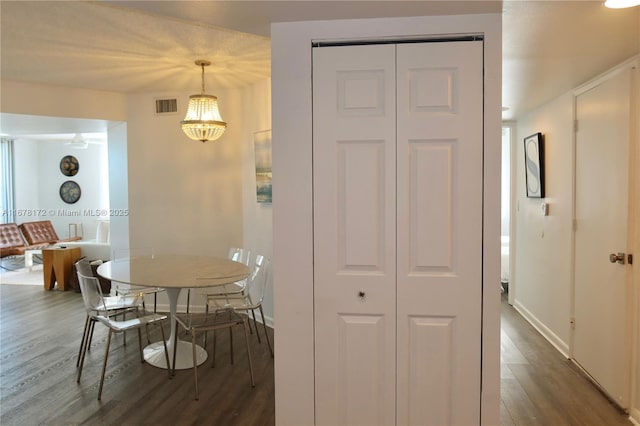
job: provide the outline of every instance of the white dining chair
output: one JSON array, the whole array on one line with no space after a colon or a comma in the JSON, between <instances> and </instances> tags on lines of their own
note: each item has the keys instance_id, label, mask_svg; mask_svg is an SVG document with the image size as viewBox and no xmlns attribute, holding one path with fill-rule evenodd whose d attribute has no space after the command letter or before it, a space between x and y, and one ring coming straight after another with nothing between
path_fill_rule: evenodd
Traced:
<instances>
[{"instance_id":1,"label":"white dining chair","mask_svg":"<svg viewBox=\"0 0 640 426\"><path fill-rule=\"evenodd\" d=\"M122 333L129 330L137 330L141 363L144 361L141 332L141 328L145 327L150 324L159 325L161 330L162 338L167 366L169 365L169 357L163 328L161 322L167 319L167 316L143 311L135 311L136 317L131 319L119 321L105 314L108 311L106 302L102 294L98 278L83 275L78 272L79 283L86 312L90 316L93 321L99 322L106 326L109 330L105 352L97 400L101 399L111 340L113 333ZM83 349L77 378L77 382L80 382L84 362L88 348L88 339L85 339L85 344ZM169 378L171 378L171 372L168 368Z\"/></svg>"},{"instance_id":2,"label":"white dining chair","mask_svg":"<svg viewBox=\"0 0 640 426\"><path fill-rule=\"evenodd\" d=\"M246 286L246 279L231 283L198 289L198 294L202 295L207 300L211 297L223 296L229 294L242 294ZM233 247L229 249L228 255L228 259L250 266L251 258L251 250L242 248ZM189 312L190 296L190 289L187 295L187 313ZM250 333L252 333L251 325L249 324Z\"/></svg>"},{"instance_id":3,"label":"white dining chair","mask_svg":"<svg viewBox=\"0 0 640 426\"><path fill-rule=\"evenodd\" d=\"M152 287L138 286L126 283L117 282L113 282L112 285L116 295L130 295L141 294L144 296L149 295L153 295L154 300L153 307L153 312L157 312L157 294L165 290L158 287ZM152 258L156 255L152 247L142 247L141 248L121 249L117 249L113 251L112 262L118 262L125 261L134 257L148 257ZM146 310L146 304L143 297L143 306Z\"/></svg>"},{"instance_id":4,"label":"white dining chair","mask_svg":"<svg viewBox=\"0 0 640 426\"><path fill-rule=\"evenodd\" d=\"M264 298L268 277L270 272L271 264L270 260L261 255L256 255L252 270L246 282L243 292L232 294L222 294L208 297L205 312L207 314L230 308L240 312L251 312L258 342L261 343L255 312L257 310L259 311L263 325L265 336L270 353L273 358L274 354L273 349L269 337L266 322L262 305Z\"/></svg>"},{"instance_id":5,"label":"white dining chair","mask_svg":"<svg viewBox=\"0 0 640 426\"><path fill-rule=\"evenodd\" d=\"M226 328L230 329L241 324L243 328L250 374L251 386L255 387L255 381L248 337L247 326L248 321L246 315L241 315L229 308L219 313L224 315L208 315L201 313L188 313L176 315L176 323L184 328L187 333L191 335L192 343L192 352L195 392L195 400L199 400L198 376L197 367L196 342L197 334L202 333L206 334L210 331L214 331L214 346L215 344L215 331ZM173 375L175 375L177 345L177 338L178 332L174 333L173 368ZM212 366L214 366L215 360L215 345L212 355ZM231 353L233 353L232 345L231 347Z\"/></svg>"},{"instance_id":6,"label":"white dining chair","mask_svg":"<svg viewBox=\"0 0 640 426\"><path fill-rule=\"evenodd\" d=\"M113 316L120 315L124 316L128 313L134 313L142 307L142 299L135 296L103 296L103 304L97 307L105 309L103 310L95 310L90 313L87 312L86 318L77 358L76 367L80 366L80 360L86 340L87 347L87 351L90 347L96 320L95 315ZM92 277L94 276L88 259L82 258L74 264L77 276L82 275Z\"/></svg>"}]
</instances>

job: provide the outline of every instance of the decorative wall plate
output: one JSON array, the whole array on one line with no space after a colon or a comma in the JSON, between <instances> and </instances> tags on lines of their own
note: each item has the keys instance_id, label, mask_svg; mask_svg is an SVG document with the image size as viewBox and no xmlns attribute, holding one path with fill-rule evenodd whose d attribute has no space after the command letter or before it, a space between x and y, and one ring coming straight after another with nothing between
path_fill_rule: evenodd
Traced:
<instances>
[{"instance_id":1,"label":"decorative wall plate","mask_svg":"<svg viewBox=\"0 0 640 426\"><path fill-rule=\"evenodd\" d=\"M81 190L79 185L73 181L65 181L61 186L59 192L61 198L64 202L68 204L72 204L76 202L80 199L81 194Z\"/></svg>"},{"instance_id":2,"label":"decorative wall plate","mask_svg":"<svg viewBox=\"0 0 640 426\"><path fill-rule=\"evenodd\" d=\"M60 171L66 176L74 176L78 173L79 169L79 163L75 156L67 155L62 158L60 162Z\"/></svg>"}]
</instances>

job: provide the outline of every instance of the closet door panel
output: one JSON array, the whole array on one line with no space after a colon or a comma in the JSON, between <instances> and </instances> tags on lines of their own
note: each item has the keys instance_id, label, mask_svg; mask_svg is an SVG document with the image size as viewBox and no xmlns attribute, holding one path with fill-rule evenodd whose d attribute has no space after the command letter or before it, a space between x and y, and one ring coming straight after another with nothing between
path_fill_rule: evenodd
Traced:
<instances>
[{"instance_id":1,"label":"closet door panel","mask_svg":"<svg viewBox=\"0 0 640 426\"><path fill-rule=\"evenodd\" d=\"M480 414L482 250L482 190L483 118L482 42L450 42L398 45L397 116L397 378L397 424L479 424Z\"/></svg>"},{"instance_id":2,"label":"closet door panel","mask_svg":"<svg viewBox=\"0 0 640 426\"><path fill-rule=\"evenodd\" d=\"M316 387L316 423L328 425L362 425L391 424L395 423L395 282L396 278L395 263L395 45L327 47L313 49L314 72L313 79L314 133L313 150L314 208L314 292Z\"/></svg>"}]
</instances>

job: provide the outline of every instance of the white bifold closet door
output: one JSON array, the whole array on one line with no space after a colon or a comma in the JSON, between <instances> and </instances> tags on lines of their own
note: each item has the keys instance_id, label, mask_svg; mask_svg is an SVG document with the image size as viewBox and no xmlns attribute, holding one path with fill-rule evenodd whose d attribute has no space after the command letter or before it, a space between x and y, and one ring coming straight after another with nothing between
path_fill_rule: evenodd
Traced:
<instances>
[{"instance_id":1,"label":"white bifold closet door","mask_svg":"<svg viewBox=\"0 0 640 426\"><path fill-rule=\"evenodd\" d=\"M316 405L316 423L329 425L444 424L480 424L482 249L483 115L482 41L476 41L443 42L321 47L313 49L314 293Z\"/></svg>"}]
</instances>

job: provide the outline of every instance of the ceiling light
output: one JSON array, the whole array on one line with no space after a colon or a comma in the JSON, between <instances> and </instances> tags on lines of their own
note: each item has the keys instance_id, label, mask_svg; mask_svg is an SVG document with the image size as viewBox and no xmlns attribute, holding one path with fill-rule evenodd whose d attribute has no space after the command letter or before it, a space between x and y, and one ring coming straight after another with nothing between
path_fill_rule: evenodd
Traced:
<instances>
[{"instance_id":1,"label":"ceiling light","mask_svg":"<svg viewBox=\"0 0 640 426\"><path fill-rule=\"evenodd\" d=\"M184 132L190 139L197 140L204 142L217 140L225 132L226 124L222 119L218 108L217 97L205 94L204 67L210 65L210 61L204 60L198 60L194 63L202 68L202 93L198 95L194 95L190 96L187 113L183 121L181 121L181 127Z\"/></svg>"},{"instance_id":2,"label":"ceiling light","mask_svg":"<svg viewBox=\"0 0 640 426\"><path fill-rule=\"evenodd\" d=\"M88 142L83 138L81 134L77 133L76 133L74 137L68 142L64 144L67 145L77 149L86 149L88 146Z\"/></svg>"},{"instance_id":3,"label":"ceiling light","mask_svg":"<svg viewBox=\"0 0 640 426\"><path fill-rule=\"evenodd\" d=\"M626 8L635 6L640 5L640 0L606 0L604 4L606 7L611 8Z\"/></svg>"}]
</instances>

